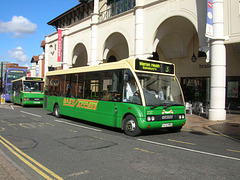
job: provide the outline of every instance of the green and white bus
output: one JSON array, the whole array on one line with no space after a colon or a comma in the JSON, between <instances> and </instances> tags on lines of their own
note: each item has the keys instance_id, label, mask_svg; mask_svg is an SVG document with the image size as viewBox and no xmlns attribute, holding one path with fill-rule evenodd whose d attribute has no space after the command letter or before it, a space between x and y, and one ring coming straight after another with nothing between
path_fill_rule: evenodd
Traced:
<instances>
[{"instance_id":1,"label":"green and white bus","mask_svg":"<svg viewBox=\"0 0 240 180\"><path fill-rule=\"evenodd\" d=\"M130 59L126 59L117 62L107 63L94 66L88 66L63 70L53 71L46 73L44 102L43 109L53 112L56 117L64 115L113 127L121 128L127 135L136 136L140 134L142 130L161 128L166 128L171 132L175 132L180 131L182 127L186 122L184 98L178 81L175 75L175 69L174 64L163 62L150 60Z\"/></svg>"},{"instance_id":2,"label":"green and white bus","mask_svg":"<svg viewBox=\"0 0 240 180\"><path fill-rule=\"evenodd\" d=\"M44 82L43 78L39 77L23 77L19 79L17 79L12 81L11 100L14 104L19 104L23 106L28 105L43 105L44 91L43 93L44 87Z\"/></svg>"}]
</instances>

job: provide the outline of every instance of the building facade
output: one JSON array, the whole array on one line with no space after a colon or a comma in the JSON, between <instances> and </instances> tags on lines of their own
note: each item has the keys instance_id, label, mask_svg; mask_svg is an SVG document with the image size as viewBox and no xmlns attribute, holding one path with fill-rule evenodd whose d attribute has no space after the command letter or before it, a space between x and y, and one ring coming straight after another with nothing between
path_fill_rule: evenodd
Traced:
<instances>
[{"instance_id":1,"label":"building facade","mask_svg":"<svg viewBox=\"0 0 240 180\"><path fill-rule=\"evenodd\" d=\"M0 93L4 92L4 88L3 90L4 86L4 78L6 69L6 65L11 63L9 62L11 61L2 61L0 64Z\"/></svg>"},{"instance_id":2,"label":"building facade","mask_svg":"<svg viewBox=\"0 0 240 180\"><path fill-rule=\"evenodd\" d=\"M43 48L43 53L42 55L34 56L32 58L30 62L31 62L32 66L30 68L30 76L35 77L44 77L45 75L45 58L44 60L45 52L45 41L42 41L40 47Z\"/></svg>"},{"instance_id":3,"label":"building facade","mask_svg":"<svg viewBox=\"0 0 240 180\"><path fill-rule=\"evenodd\" d=\"M177 75L181 83L186 101L200 101L206 104L210 103L209 119L216 120L224 120L226 117L225 104L231 104L231 109L238 109L240 100L239 94L240 84L240 49L240 0L213 0L213 22L215 38L209 39L205 37L206 28L207 10L208 0L79 0L80 4L76 6L47 23L56 28L56 32L45 37L45 70L57 69L61 68L66 69L74 67L87 66L116 61L130 57L155 59L175 63ZM57 62L58 36L57 29L62 29L62 62Z\"/></svg>"}]
</instances>

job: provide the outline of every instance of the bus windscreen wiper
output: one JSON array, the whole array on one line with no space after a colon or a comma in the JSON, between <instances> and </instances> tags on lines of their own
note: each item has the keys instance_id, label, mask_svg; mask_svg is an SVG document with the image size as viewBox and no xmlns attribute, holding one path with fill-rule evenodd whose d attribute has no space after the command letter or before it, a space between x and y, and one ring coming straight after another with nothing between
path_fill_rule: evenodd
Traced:
<instances>
[{"instance_id":1,"label":"bus windscreen wiper","mask_svg":"<svg viewBox=\"0 0 240 180\"><path fill-rule=\"evenodd\" d=\"M150 108L151 110L156 108L160 106L164 106L164 107L168 105L165 103L160 103L162 104L158 104L154 105Z\"/></svg>"},{"instance_id":2,"label":"bus windscreen wiper","mask_svg":"<svg viewBox=\"0 0 240 180\"><path fill-rule=\"evenodd\" d=\"M165 109L166 109L172 106L182 106L184 104L178 103L173 103L171 104L167 104L162 108Z\"/></svg>"}]
</instances>

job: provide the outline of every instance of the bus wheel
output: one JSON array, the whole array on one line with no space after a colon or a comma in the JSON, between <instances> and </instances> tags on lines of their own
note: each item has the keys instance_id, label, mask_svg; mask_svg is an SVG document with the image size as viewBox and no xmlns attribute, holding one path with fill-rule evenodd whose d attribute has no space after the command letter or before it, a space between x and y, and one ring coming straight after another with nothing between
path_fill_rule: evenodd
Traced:
<instances>
[{"instance_id":1,"label":"bus wheel","mask_svg":"<svg viewBox=\"0 0 240 180\"><path fill-rule=\"evenodd\" d=\"M166 129L171 133L180 132L182 128L182 126L178 127L173 127Z\"/></svg>"},{"instance_id":2,"label":"bus wheel","mask_svg":"<svg viewBox=\"0 0 240 180\"><path fill-rule=\"evenodd\" d=\"M22 107L24 107L23 102L22 98L20 103Z\"/></svg>"},{"instance_id":3,"label":"bus wheel","mask_svg":"<svg viewBox=\"0 0 240 180\"><path fill-rule=\"evenodd\" d=\"M132 115L128 115L124 120L123 124L124 122L124 124L123 128L126 135L133 136L133 137L138 135L142 132L141 131L138 126L136 118Z\"/></svg>"},{"instance_id":4,"label":"bus wheel","mask_svg":"<svg viewBox=\"0 0 240 180\"><path fill-rule=\"evenodd\" d=\"M60 113L59 106L57 103L54 107L53 114L54 115L58 118L62 117L61 116Z\"/></svg>"}]
</instances>

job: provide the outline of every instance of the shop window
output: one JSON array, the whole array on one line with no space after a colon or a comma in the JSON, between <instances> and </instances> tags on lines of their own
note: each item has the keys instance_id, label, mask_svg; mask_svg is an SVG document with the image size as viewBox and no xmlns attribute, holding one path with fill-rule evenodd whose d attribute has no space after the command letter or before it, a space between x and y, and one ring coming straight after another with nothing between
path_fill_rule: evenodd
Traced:
<instances>
[{"instance_id":1,"label":"shop window","mask_svg":"<svg viewBox=\"0 0 240 180\"><path fill-rule=\"evenodd\" d=\"M226 106L230 105L230 109L233 110L238 110L239 112L240 108L240 77L238 76L229 76L228 78L227 76L226 89Z\"/></svg>"},{"instance_id":2,"label":"shop window","mask_svg":"<svg viewBox=\"0 0 240 180\"><path fill-rule=\"evenodd\" d=\"M208 77L188 77L184 78L181 78L181 86L183 91L184 97L186 102L194 102L196 101L203 102L204 105L208 104L210 100L210 78Z\"/></svg>"}]
</instances>

